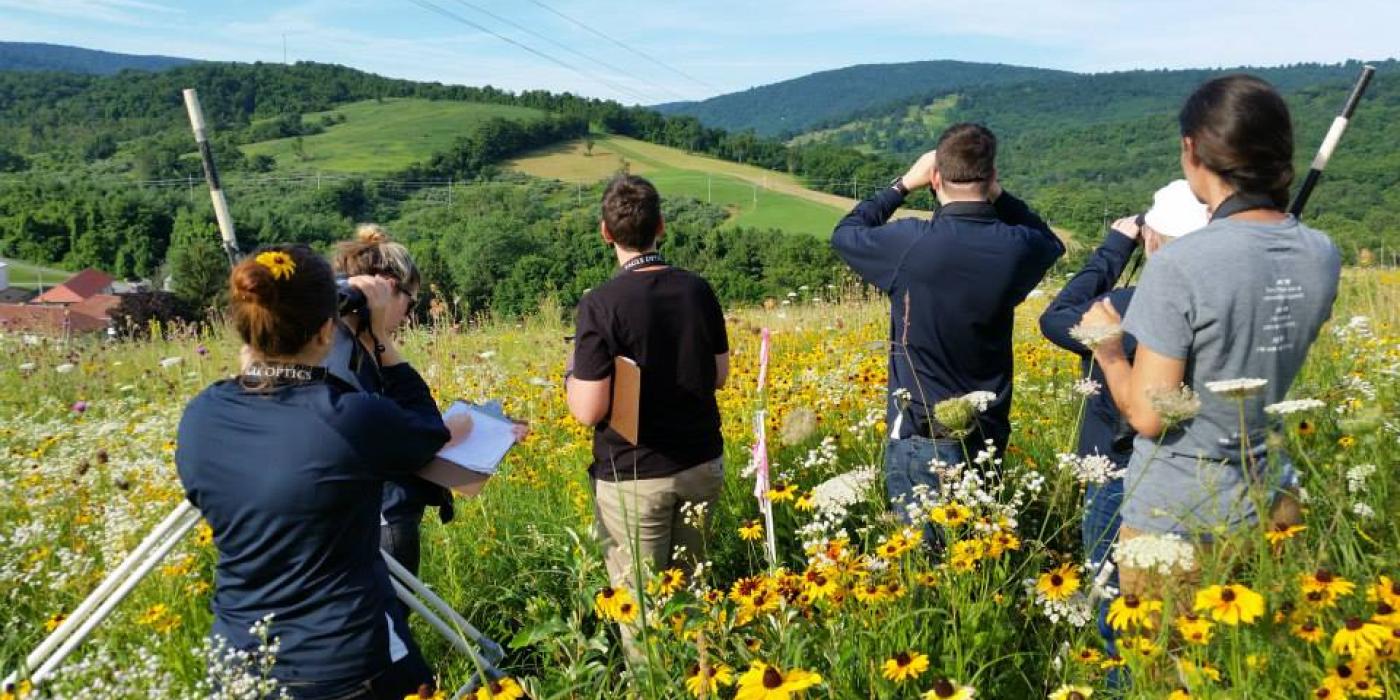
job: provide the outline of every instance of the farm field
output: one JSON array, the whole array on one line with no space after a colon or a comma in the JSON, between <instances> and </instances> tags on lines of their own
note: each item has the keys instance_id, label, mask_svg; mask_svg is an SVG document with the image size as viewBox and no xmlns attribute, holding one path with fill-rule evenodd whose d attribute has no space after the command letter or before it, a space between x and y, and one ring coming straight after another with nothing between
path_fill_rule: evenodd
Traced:
<instances>
[{"instance_id":1,"label":"farm field","mask_svg":"<svg viewBox=\"0 0 1400 700\"><path fill-rule=\"evenodd\" d=\"M732 213L728 225L770 228L827 236L841 216L854 204L854 200L807 189L791 176L760 168L687 153L683 151L622 136L598 135L590 152L582 139L537 151L507 163L506 167L534 176L574 182L590 183L606 179L625 167L631 172L651 179L664 196L685 196L721 205Z\"/></svg>"},{"instance_id":2,"label":"farm field","mask_svg":"<svg viewBox=\"0 0 1400 700\"><path fill-rule=\"evenodd\" d=\"M295 153L295 138L286 138L246 145L242 149L249 157L266 154L275 157L280 172L371 173L385 173L400 170L448 148L475 125L494 117L512 120L533 120L544 116L542 111L516 106L403 98L386 98L381 101L369 100L347 104L333 110L305 115L305 122L315 123L323 116L334 113L345 116L345 122L328 127L323 133L303 137L305 160Z\"/></svg>"},{"instance_id":3,"label":"farm field","mask_svg":"<svg viewBox=\"0 0 1400 700\"><path fill-rule=\"evenodd\" d=\"M1249 529L1241 551L1200 555L1201 582L1189 592L1219 598L1222 583L1259 596L1259 610L1240 618L1188 595L1126 625L1121 656L1107 656L1085 612L1093 601L1113 599L1083 566L1077 519L1083 486L1057 456L1072 446L1079 407L1077 360L1040 339L1035 320L1055 288L1048 282L1017 313L1015 430L998 478L954 468L926 512L949 547L947 559L927 557L915 531L900 529L884 510L880 480L888 309L857 290L795 289L787 305L729 311L734 373L722 394L728 484L710 518L709 563L693 581L658 575L646 590L625 592L642 603L641 630L650 663L628 665L600 599L606 576L590 534L589 433L569 419L559 382L565 356L557 338L568 330L555 308L523 321L420 327L406 332L406 353L440 400L503 398L509 414L531 421L533 432L474 501L459 501L457 520L447 526L425 517L423 578L477 626L509 649L503 668L535 698L693 697L700 662L716 672L707 697L760 697L735 689L772 670L810 698L1042 698L1067 687L1103 698L1109 672L1123 667L1135 680L1126 698L1302 698L1326 686L1363 698L1400 693L1400 516L1400 478L1394 460L1400 435L1400 272L1349 269L1338 304L1291 395L1321 400L1325 407L1285 417L1275 450L1299 466L1306 494L1305 529L1283 535ZM59 343L22 335L0 335L0 412L0 667L11 669L182 496L173 465L175 427L185 400L234 369L238 346L226 332L197 335L174 331L166 339L114 344ZM200 698L207 659L196 653L207 634L214 551L203 528L168 557L104 625L51 687L56 696L80 698ZM769 567L753 534L760 513L744 472L759 408L765 408L773 469L778 568ZM414 632L450 690L464 682L473 669L416 619ZM756 389L758 330L774 331L767 391Z\"/></svg>"},{"instance_id":4,"label":"farm field","mask_svg":"<svg viewBox=\"0 0 1400 700\"><path fill-rule=\"evenodd\" d=\"M53 267L39 265L6 258L0 258L0 262L7 264L10 285L15 287L36 288L42 285L46 287L58 284L67 279L73 273Z\"/></svg>"}]
</instances>

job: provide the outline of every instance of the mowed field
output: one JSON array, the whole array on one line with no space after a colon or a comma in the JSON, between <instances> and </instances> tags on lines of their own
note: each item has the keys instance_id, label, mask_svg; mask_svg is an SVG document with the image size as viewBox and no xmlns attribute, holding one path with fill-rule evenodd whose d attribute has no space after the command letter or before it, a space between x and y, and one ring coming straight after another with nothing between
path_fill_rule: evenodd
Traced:
<instances>
[{"instance_id":1,"label":"mowed field","mask_svg":"<svg viewBox=\"0 0 1400 700\"><path fill-rule=\"evenodd\" d=\"M508 163L508 167L533 176L573 182L591 183L611 177L625 166L630 172L647 177L657 185L663 196L685 196L726 206L732 214L729 224L735 226L769 227L827 236L844 213L854 206L856 200L806 188L796 177L754 166L730 162L622 136L596 135L591 153L582 139L534 152ZM924 211L898 215L928 215Z\"/></svg>"},{"instance_id":2,"label":"mowed field","mask_svg":"<svg viewBox=\"0 0 1400 700\"><path fill-rule=\"evenodd\" d=\"M8 282L11 286L27 288L35 288L41 286L50 287L65 281L72 273L57 268L42 266L6 258L0 258L0 263L4 263L8 271Z\"/></svg>"},{"instance_id":3,"label":"mowed field","mask_svg":"<svg viewBox=\"0 0 1400 700\"><path fill-rule=\"evenodd\" d=\"M345 122L329 127L324 133L303 137L304 159L295 152L295 137L244 145L243 150L249 157L265 154L275 157L278 171L345 173L383 173L399 170L450 148L455 140L467 133L476 125L494 117L516 120L535 120L545 115L539 110L513 106L403 98L388 98L381 101L369 100L348 104L331 111L307 114L304 121L314 124L327 114L336 113L345 116Z\"/></svg>"}]
</instances>

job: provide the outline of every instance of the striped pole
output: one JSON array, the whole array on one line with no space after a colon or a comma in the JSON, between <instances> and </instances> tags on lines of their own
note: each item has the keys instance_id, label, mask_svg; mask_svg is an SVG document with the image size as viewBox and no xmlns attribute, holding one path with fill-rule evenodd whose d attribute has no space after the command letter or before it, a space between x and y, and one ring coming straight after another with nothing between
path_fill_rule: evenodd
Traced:
<instances>
[{"instance_id":1,"label":"striped pole","mask_svg":"<svg viewBox=\"0 0 1400 700\"><path fill-rule=\"evenodd\" d=\"M1344 132L1375 72L1375 68L1370 65L1365 65L1341 112L1333 121L1289 210L1294 216L1300 218L1313 190L1317 184Z\"/></svg>"},{"instance_id":2,"label":"striped pole","mask_svg":"<svg viewBox=\"0 0 1400 700\"><path fill-rule=\"evenodd\" d=\"M235 264L239 255L234 227L208 140L206 123L195 88L183 89L184 101L199 150L206 181L210 189L211 198L224 249L231 266Z\"/></svg>"}]
</instances>

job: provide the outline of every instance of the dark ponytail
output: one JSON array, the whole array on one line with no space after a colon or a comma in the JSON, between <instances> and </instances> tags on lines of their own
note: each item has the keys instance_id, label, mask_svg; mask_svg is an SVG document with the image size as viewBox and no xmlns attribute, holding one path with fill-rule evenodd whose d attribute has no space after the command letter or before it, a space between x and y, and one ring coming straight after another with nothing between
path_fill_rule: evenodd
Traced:
<instances>
[{"instance_id":1,"label":"dark ponytail","mask_svg":"<svg viewBox=\"0 0 1400 700\"><path fill-rule=\"evenodd\" d=\"M229 279L232 320L240 338L259 354L274 357L285 357L298 354L336 311L336 288L330 264L305 245L264 247L235 266Z\"/></svg>"},{"instance_id":2,"label":"dark ponytail","mask_svg":"<svg viewBox=\"0 0 1400 700\"><path fill-rule=\"evenodd\" d=\"M1281 209L1287 208L1290 187L1294 178L1292 125L1287 105L1277 91L1267 82L1254 76L1239 74L1214 79L1201 86L1188 98L1179 115L1180 135L1194 139L1196 157L1210 170L1218 175L1238 193L1267 196Z\"/></svg>"}]
</instances>

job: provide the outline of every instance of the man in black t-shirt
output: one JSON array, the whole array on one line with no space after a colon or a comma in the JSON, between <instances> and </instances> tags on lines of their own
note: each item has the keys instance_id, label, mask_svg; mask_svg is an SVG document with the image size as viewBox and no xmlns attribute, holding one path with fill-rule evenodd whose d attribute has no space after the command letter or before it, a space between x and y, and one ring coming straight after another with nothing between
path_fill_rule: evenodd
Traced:
<instances>
[{"instance_id":1,"label":"man in black t-shirt","mask_svg":"<svg viewBox=\"0 0 1400 700\"><path fill-rule=\"evenodd\" d=\"M681 510L684 503L709 504L717 499L723 483L721 423L715 395L728 375L728 344L722 309L710 285L696 274L668 265L655 250L664 230L657 190L647 180L633 176L619 176L610 183L604 195L600 229L603 240L614 248L621 270L611 279L585 295L578 305L576 337L566 381L568 404L573 417L595 429L590 471L594 487L596 524L612 583L636 593L642 583L635 578L637 557L654 573L670 567L676 558L691 565L702 557L703 536ZM619 356L636 362L641 374L637 445L632 445L608 425L614 364Z\"/></svg>"}]
</instances>

